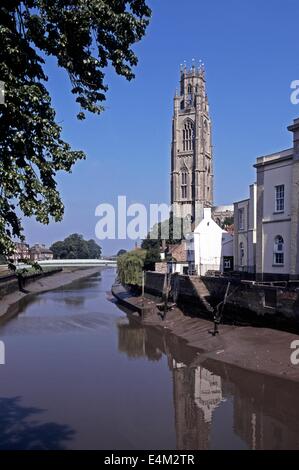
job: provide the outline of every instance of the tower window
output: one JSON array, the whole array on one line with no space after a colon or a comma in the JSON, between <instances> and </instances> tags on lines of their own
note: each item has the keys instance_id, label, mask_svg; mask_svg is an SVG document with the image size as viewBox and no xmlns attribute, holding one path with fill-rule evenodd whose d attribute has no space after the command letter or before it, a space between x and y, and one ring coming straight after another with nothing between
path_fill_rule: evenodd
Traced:
<instances>
[{"instance_id":1,"label":"tower window","mask_svg":"<svg viewBox=\"0 0 299 470\"><path fill-rule=\"evenodd\" d=\"M194 126L192 121L188 120L185 124L184 126L183 133L183 151L193 150L194 132Z\"/></svg>"},{"instance_id":2,"label":"tower window","mask_svg":"<svg viewBox=\"0 0 299 470\"><path fill-rule=\"evenodd\" d=\"M187 197L187 173L185 172L184 171L181 175L181 195L183 199L186 199Z\"/></svg>"},{"instance_id":3,"label":"tower window","mask_svg":"<svg viewBox=\"0 0 299 470\"><path fill-rule=\"evenodd\" d=\"M185 109L184 108L184 101L181 101L180 106L181 110Z\"/></svg>"},{"instance_id":4,"label":"tower window","mask_svg":"<svg viewBox=\"0 0 299 470\"><path fill-rule=\"evenodd\" d=\"M192 105L192 87L190 83L187 88L187 105L190 106Z\"/></svg>"}]
</instances>

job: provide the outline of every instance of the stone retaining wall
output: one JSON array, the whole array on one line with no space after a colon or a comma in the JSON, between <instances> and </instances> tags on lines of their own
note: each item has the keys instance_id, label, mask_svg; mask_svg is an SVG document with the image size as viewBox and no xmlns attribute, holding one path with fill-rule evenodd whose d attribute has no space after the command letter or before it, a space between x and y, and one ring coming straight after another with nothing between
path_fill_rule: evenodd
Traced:
<instances>
[{"instance_id":1,"label":"stone retaining wall","mask_svg":"<svg viewBox=\"0 0 299 470\"><path fill-rule=\"evenodd\" d=\"M223 299L228 281L232 282L230 289L231 295L227 300L227 304L235 311L242 309L250 311L258 315L265 316L281 316L290 319L294 319L299 322L299 289L296 284L287 283L279 285L272 284L264 285L248 281L242 282L231 279L211 277L202 277L203 281L209 291L211 296L219 301Z\"/></svg>"},{"instance_id":2,"label":"stone retaining wall","mask_svg":"<svg viewBox=\"0 0 299 470\"><path fill-rule=\"evenodd\" d=\"M18 290L19 286L18 281L16 276L12 276L11 279L8 280L0 284L0 299L7 295L12 293ZM27 275L24 279L24 288L29 283L37 279L55 274L62 271L62 268L58 268L56 269L51 269L50 271L40 272L32 274Z\"/></svg>"},{"instance_id":3,"label":"stone retaining wall","mask_svg":"<svg viewBox=\"0 0 299 470\"><path fill-rule=\"evenodd\" d=\"M177 302L179 304L186 304L195 306L210 312L211 310L209 303L208 303L210 295L205 285L200 277L196 276L180 275L176 273L171 276L171 285L170 300ZM145 275L145 293L158 297L162 297L164 284L165 274L147 271Z\"/></svg>"},{"instance_id":4,"label":"stone retaining wall","mask_svg":"<svg viewBox=\"0 0 299 470\"><path fill-rule=\"evenodd\" d=\"M299 287L298 283L287 283L281 282L264 284L260 284L250 281L242 281L232 278L223 277L191 276L175 274L171 279L171 289L172 299L179 304L193 305L207 312L211 312L213 307L223 300L228 282L231 282L226 310L233 318L252 320L256 319L274 322L275 324L285 320L293 322L299 322ZM145 278L145 292L149 294L161 297L163 292L164 278L164 274L153 272L147 272Z\"/></svg>"}]
</instances>

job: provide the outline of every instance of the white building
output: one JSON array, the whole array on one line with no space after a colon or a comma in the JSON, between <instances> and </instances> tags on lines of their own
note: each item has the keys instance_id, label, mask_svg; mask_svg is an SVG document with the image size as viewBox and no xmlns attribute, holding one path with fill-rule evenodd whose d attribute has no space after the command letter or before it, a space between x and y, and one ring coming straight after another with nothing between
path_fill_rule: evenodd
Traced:
<instances>
[{"instance_id":1,"label":"white building","mask_svg":"<svg viewBox=\"0 0 299 470\"><path fill-rule=\"evenodd\" d=\"M242 271L250 273L255 273L256 267L256 201L257 185L255 183L250 186L249 191L250 195L249 198L238 202L234 203L234 269L237 271Z\"/></svg>"},{"instance_id":2,"label":"white building","mask_svg":"<svg viewBox=\"0 0 299 470\"><path fill-rule=\"evenodd\" d=\"M258 158L255 167L257 170L257 192L258 196L257 209L257 258L256 267L257 279L264 280L271 279L288 278L290 273L291 249L292 196L293 149L289 149L278 153Z\"/></svg>"},{"instance_id":3,"label":"white building","mask_svg":"<svg viewBox=\"0 0 299 470\"><path fill-rule=\"evenodd\" d=\"M218 271L233 270L233 235L220 228L218 224L212 219L210 208L204 208L204 218L196 227L193 233L189 234L187 237L187 256L190 272L200 275L205 275L208 270Z\"/></svg>"},{"instance_id":4,"label":"white building","mask_svg":"<svg viewBox=\"0 0 299 470\"><path fill-rule=\"evenodd\" d=\"M288 128L293 134L293 147L273 154L258 157L255 166L257 173L257 183L250 186L250 198L246 200L235 203L234 225L235 229L234 256L235 268L240 271L255 272L257 280L299 279L299 119L296 119Z\"/></svg>"}]
</instances>

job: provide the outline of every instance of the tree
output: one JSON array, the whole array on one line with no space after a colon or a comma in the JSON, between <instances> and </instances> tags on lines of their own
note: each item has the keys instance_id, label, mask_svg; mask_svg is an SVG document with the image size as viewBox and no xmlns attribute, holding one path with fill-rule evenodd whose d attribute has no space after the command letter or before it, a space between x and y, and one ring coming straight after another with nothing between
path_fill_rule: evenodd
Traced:
<instances>
[{"instance_id":1,"label":"tree","mask_svg":"<svg viewBox=\"0 0 299 470\"><path fill-rule=\"evenodd\" d=\"M234 223L234 216L230 216L232 217L225 217L223 223L222 225L221 223L221 228L225 229L226 228L233 225Z\"/></svg>"},{"instance_id":2,"label":"tree","mask_svg":"<svg viewBox=\"0 0 299 470\"><path fill-rule=\"evenodd\" d=\"M143 0L2 0L0 8L0 80L5 83L5 103L0 105L0 242L0 253L9 254L13 251L13 238L24 240L21 216L34 217L43 224L48 224L51 218L58 222L63 218L64 207L57 188L56 177L58 171L70 172L75 162L86 157L82 151L74 151L61 137L61 126L55 121L55 112L51 104L51 98L46 86L47 77L44 70L45 57L54 56L58 65L67 71L72 85L72 91L80 108L77 116L79 120L85 118L85 111L98 114L102 112L107 88L104 70L110 63L118 74L129 80L135 77L131 68L137 64L137 58L131 47L144 36L151 12Z\"/></svg>"},{"instance_id":3,"label":"tree","mask_svg":"<svg viewBox=\"0 0 299 470\"><path fill-rule=\"evenodd\" d=\"M118 278L122 284L141 286L142 280L142 272L144 268L144 263L146 255L146 251L141 249L136 249L138 250L133 250L122 255L117 258L117 262Z\"/></svg>"},{"instance_id":4,"label":"tree","mask_svg":"<svg viewBox=\"0 0 299 470\"><path fill-rule=\"evenodd\" d=\"M159 240L153 240L149 238L149 237L142 241L141 247L144 251L145 249L146 254L144 262L144 269L147 270L155 270L155 263L159 261L160 261L160 244Z\"/></svg>"},{"instance_id":5,"label":"tree","mask_svg":"<svg viewBox=\"0 0 299 470\"><path fill-rule=\"evenodd\" d=\"M76 234L72 234L64 239L64 241L59 241L54 243L50 248L54 255L54 259L99 259L101 256L101 247L93 240L84 240L82 235Z\"/></svg>"},{"instance_id":6,"label":"tree","mask_svg":"<svg viewBox=\"0 0 299 470\"><path fill-rule=\"evenodd\" d=\"M116 256L120 256L128 252L126 251L128 250L122 249L120 249L117 254Z\"/></svg>"},{"instance_id":7,"label":"tree","mask_svg":"<svg viewBox=\"0 0 299 470\"><path fill-rule=\"evenodd\" d=\"M87 241L87 243L89 254L89 258L92 259L100 259L102 251L100 246L92 239L91 239Z\"/></svg>"},{"instance_id":8,"label":"tree","mask_svg":"<svg viewBox=\"0 0 299 470\"><path fill-rule=\"evenodd\" d=\"M53 253L55 259L63 259L67 258L68 253L64 243L63 241L58 241L54 243L53 243L51 247L50 248Z\"/></svg>"},{"instance_id":9,"label":"tree","mask_svg":"<svg viewBox=\"0 0 299 470\"><path fill-rule=\"evenodd\" d=\"M175 217L171 212L169 219L167 219L162 222L160 222L153 227L151 231L148 235L147 238L155 239L159 240L160 246L162 246L162 240L164 240L166 245L169 245L178 243L184 239L184 232L187 226L187 231L191 231L191 226L188 228L187 221L181 218Z\"/></svg>"}]
</instances>

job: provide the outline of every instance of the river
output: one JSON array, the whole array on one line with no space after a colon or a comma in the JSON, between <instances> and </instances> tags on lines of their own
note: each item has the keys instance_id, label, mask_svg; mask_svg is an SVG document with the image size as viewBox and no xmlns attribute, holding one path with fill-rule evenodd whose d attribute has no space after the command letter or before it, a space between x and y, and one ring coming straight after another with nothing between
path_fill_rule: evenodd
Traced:
<instances>
[{"instance_id":1,"label":"river","mask_svg":"<svg viewBox=\"0 0 299 470\"><path fill-rule=\"evenodd\" d=\"M0 366L0 449L197 449L299 449L299 385L293 382L250 372L217 362L201 363L199 354L174 336L149 327L144 328L119 308L111 298L110 291L115 275L114 269L107 269L98 274L63 288L33 296L21 302L18 314L0 326L0 338L5 344L6 364Z\"/></svg>"}]
</instances>

